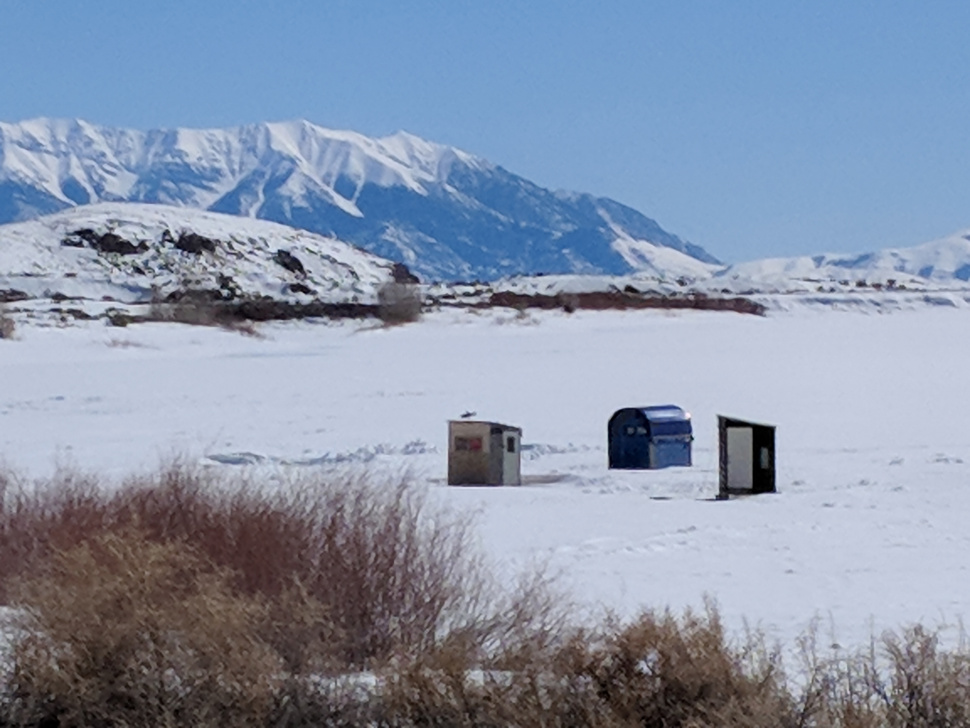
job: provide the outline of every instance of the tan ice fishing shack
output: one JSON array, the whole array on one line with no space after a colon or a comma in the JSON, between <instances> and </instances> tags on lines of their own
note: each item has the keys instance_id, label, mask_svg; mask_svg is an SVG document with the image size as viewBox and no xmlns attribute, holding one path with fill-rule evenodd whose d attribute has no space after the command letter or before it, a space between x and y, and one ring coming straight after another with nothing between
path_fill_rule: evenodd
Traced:
<instances>
[{"instance_id":1,"label":"tan ice fishing shack","mask_svg":"<svg viewBox=\"0 0 970 728\"><path fill-rule=\"evenodd\" d=\"M449 426L448 485L521 485L521 442L522 432L520 428L495 422L464 420L451 420Z\"/></svg>"}]
</instances>

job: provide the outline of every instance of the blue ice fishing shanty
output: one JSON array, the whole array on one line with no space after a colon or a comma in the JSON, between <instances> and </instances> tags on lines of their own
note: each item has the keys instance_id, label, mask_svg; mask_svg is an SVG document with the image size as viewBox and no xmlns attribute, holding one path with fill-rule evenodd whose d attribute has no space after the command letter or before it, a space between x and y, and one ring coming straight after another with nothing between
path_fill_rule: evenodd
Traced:
<instances>
[{"instance_id":1,"label":"blue ice fishing shanty","mask_svg":"<svg viewBox=\"0 0 970 728\"><path fill-rule=\"evenodd\" d=\"M610 469L655 469L676 466L691 466L692 427L689 413L674 404L644 407L624 408L615 412L609 421L608 436L609 465Z\"/></svg>"}]
</instances>

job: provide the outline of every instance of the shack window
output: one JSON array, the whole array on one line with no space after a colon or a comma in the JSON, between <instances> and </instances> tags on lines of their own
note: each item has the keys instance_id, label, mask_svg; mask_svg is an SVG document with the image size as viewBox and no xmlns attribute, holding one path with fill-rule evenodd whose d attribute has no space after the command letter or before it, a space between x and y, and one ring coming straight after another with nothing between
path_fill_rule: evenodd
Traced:
<instances>
[{"instance_id":1,"label":"shack window","mask_svg":"<svg viewBox=\"0 0 970 728\"><path fill-rule=\"evenodd\" d=\"M467 438L469 437L456 437L455 442L455 451L482 451L482 437Z\"/></svg>"},{"instance_id":2,"label":"shack window","mask_svg":"<svg viewBox=\"0 0 970 728\"><path fill-rule=\"evenodd\" d=\"M770 467L770 453L769 448L765 447L760 447L759 463L761 470L768 470Z\"/></svg>"},{"instance_id":3,"label":"shack window","mask_svg":"<svg viewBox=\"0 0 970 728\"><path fill-rule=\"evenodd\" d=\"M506 448L509 453L516 453L516 441L514 436L508 436L506 443L507 447Z\"/></svg>"},{"instance_id":4,"label":"shack window","mask_svg":"<svg viewBox=\"0 0 970 728\"><path fill-rule=\"evenodd\" d=\"M629 435L634 435L636 432L636 428L633 426L627 426L626 429L626 434Z\"/></svg>"}]
</instances>

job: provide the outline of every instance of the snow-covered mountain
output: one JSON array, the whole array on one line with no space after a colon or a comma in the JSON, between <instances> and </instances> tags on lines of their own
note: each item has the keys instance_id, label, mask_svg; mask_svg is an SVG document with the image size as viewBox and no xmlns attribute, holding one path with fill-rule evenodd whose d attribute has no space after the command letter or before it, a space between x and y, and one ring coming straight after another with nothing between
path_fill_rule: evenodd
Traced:
<instances>
[{"instance_id":1,"label":"snow-covered mountain","mask_svg":"<svg viewBox=\"0 0 970 728\"><path fill-rule=\"evenodd\" d=\"M70 209L30 221L0 226L0 296L5 297L109 299L126 303L144 302L176 292L190 290L219 291L224 298L268 296L276 300L373 303L380 285L404 274L401 267L341 241L274 223L170 206L126 203L105 203Z\"/></svg>"},{"instance_id":2,"label":"snow-covered mountain","mask_svg":"<svg viewBox=\"0 0 970 728\"><path fill-rule=\"evenodd\" d=\"M836 254L758 260L730 266L716 273L711 281L716 285L724 284L733 290L754 289L762 291L811 290L834 284L857 286L861 283L886 287L903 286L919 288L952 285L965 288L970 282L970 230L964 230L946 237L907 248L889 248L878 251L852 255Z\"/></svg>"},{"instance_id":3,"label":"snow-covered mountain","mask_svg":"<svg viewBox=\"0 0 970 728\"><path fill-rule=\"evenodd\" d=\"M346 240L383 257L402 262L428 279L494 279L504 275L530 273L588 273L623 274L641 270L663 273L661 261L673 258L678 267L718 262L702 248L683 241L637 211L607 198L546 190L479 157L405 133L374 139L353 132L328 130L305 121L257 124L228 129L138 131L97 126L80 120L38 119L15 124L0 123L0 223L24 220L79 205L108 201L144 202L200 209L273 221Z\"/></svg>"}]
</instances>

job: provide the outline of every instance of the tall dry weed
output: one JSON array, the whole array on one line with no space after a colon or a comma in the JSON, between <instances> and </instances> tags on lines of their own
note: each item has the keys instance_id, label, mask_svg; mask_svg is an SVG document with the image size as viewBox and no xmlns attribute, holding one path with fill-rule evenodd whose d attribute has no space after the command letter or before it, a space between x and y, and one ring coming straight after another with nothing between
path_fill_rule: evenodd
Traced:
<instances>
[{"instance_id":1,"label":"tall dry weed","mask_svg":"<svg viewBox=\"0 0 970 728\"><path fill-rule=\"evenodd\" d=\"M211 567L183 542L155 543L136 531L96 534L91 540L56 554L36 573L21 580L13 602L22 615L18 626L23 636L15 643L9 693L11 718L14 725L41 725L50 720L61 726L180 726L260 725L271 704L280 663L272 650L254 636L263 613L257 603L233 593L227 573Z\"/></svg>"},{"instance_id":2,"label":"tall dry weed","mask_svg":"<svg viewBox=\"0 0 970 728\"><path fill-rule=\"evenodd\" d=\"M970 655L964 647L943 648L938 633L918 627L884 635L857 650L820 649L812 632L801 642L802 668L789 680L776 648L755 632L730 639L713 604L700 613L646 612L633 619L574 620L570 603L539 569L510 585L491 572L473 546L470 520L429 505L425 491L407 479L319 472L283 483L268 484L233 471L219 471L176 464L117 485L64 468L43 482L29 482L8 472L0 474L0 586L4 600L22 610L12 661L12 678L0 693L0 726L29 726L56 719L58 725L318 725L593 726L846 728L970 726Z\"/></svg>"},{"instance_id":3,"label":"tall dry weed","mask_svg":"<svg viewBox=\"0 0 970 728\"><path fill-rule=\"evenodd\" d=\"M175 464L152 475L130 479L120 487L103 487L95 478L64 469L44 483L12 483L0 514L0 590L15 576L27 573L53 554L85 544L92 538L138 528L151 542L184 542L212 564L231 573L234 590L272 605L275 624L266 630L290 646L278 646L293 664L309 664L310 645L318 668L322 662L365 668L398 654L428 649L450 634L463 633L480 641L499 627L491 583L478 553L471 547L469 518L430 508L422 491L407 480L318 474L271 487L260 486L244 478ZM299 614L286 616L289 607Z\"/></svg>"}]
</instances>

